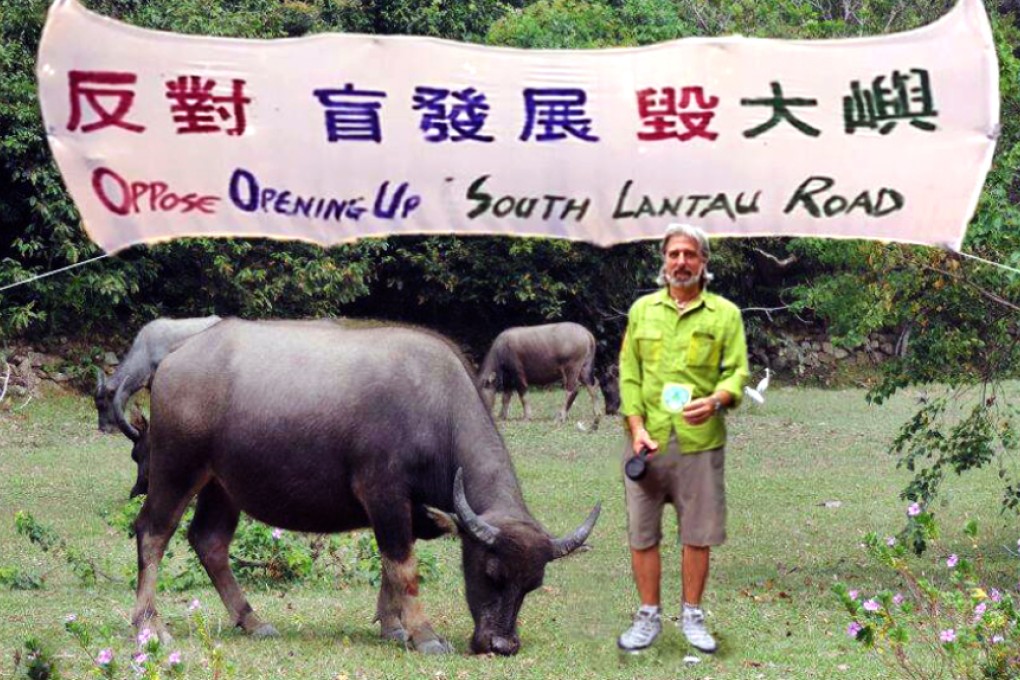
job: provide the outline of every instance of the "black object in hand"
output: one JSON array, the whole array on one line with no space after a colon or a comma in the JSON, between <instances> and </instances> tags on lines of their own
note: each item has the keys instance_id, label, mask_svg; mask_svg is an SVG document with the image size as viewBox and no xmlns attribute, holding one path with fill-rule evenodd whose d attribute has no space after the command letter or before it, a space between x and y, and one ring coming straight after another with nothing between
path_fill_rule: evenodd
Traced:
<instances>
[{"instance_id":1,"label":"black object in hand","mask_svg":"<svg viewBox=\"0 0 1020 680\"><path fill-rule=\"evenodd\" d=\"M638 481L644 477L647 471L647 457L650 451L647 447L642 447L637 454L631 457L625 464L624 472L628 478L634 481Z\"/></svg>"}]
</instances>

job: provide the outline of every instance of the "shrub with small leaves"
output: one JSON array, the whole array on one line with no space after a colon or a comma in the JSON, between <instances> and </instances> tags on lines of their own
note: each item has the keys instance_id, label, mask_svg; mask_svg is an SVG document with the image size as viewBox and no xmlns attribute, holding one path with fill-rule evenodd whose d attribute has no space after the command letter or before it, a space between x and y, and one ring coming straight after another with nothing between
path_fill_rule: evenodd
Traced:
<instances>
[{"instance_id":1,"label":"shrub with small leaves","mask_svg":"<svg viewBox=\"0 0 1020 680\"><path fill-rule=\"evenodd\" d=\"M16 567L4 567L0 566L0 587L6 587L12 590L34 590L43 588L43 581L42 577L24 571Z\"/></svg>"},{"instance_id":2,"label":"shrub with small leaves","mask_svg":"<svg viewBox=\"0 0 1020 680\"><path fill-rule=\"evenodd\" d=\"M879 653L879 657L906 678L1020 679L1020 617L1017 610L1018 593L989 586L981 576L983 560L977 552L977 524L971 520L964 528L964 534L970 538L974 556L942 554L931 579L911 565L912 542L890 537L881 540L875 533L865 536L865 547L871 556L900 575L905 585L904 592L884 591L868 595L838 583L833 589L852 619L846 629L847 635ZM905 536L915 536L938 553L939 529L932 516L914 503L908 510L910 526ZM1020 545L1016 556L1020 558Z\"/></svg>"},{"instance_id":3,"label":"shrub with small leaves","mask_svg":"<svg viewBox=\"0 0 1020 680\"><path fill-rule=\"evenodd\" d=\"M83 585L94 585L97 579L98 571L95 562L79 549L69 544L52 529L39 522L28 511L18 511L15 515L15 525L17 533L26 537L29 541L38 546L45 552L50 552L62 557L73 573Z\"/></svg>"},{"instance_id":4,"label":"shrub with small leaves","mask_svg":"<svg viewBox=\"0 0 1020 680\"><path fill-rule=\"evenodd\" d=\"M24 652L17 650L14 657L14 677L19 678L23 677L32 680L60 680L61 675L50 651L42 642L35 638L28 638L24 644Z\"/></svg>"}]
</instances>

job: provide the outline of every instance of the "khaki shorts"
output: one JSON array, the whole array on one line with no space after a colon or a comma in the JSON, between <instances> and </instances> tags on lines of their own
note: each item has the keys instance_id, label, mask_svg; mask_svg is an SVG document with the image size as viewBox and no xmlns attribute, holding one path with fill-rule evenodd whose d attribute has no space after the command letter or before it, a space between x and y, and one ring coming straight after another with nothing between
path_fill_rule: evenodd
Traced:
<instances>
[{"instance_id":1,"label":"khaki shorts","mask_svg":"<svg viewBox=\"0 0 1020 680\"><path fill-rule=\"evenodd\" d=\"M662 538L662 520L663 508L666 503L672 503L676 510L681 544L697 546L718 546L726 541L726 510L724 472L725 448L721 448L693 454L681 454L675 438L672 436L665 453L656 453L649 460L648 470L644 478L636 482L624 476L629 544L633 549L642 550L658 545ZM629 440L625 449L624 462L633 454Z\"/></svg>"}]
</instances>

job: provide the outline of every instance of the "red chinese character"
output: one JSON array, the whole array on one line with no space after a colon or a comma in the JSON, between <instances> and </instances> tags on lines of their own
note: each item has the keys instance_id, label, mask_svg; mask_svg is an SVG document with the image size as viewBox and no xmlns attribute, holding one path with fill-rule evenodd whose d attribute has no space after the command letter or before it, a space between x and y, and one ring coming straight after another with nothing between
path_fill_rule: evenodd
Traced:
<instances>
[{"instance_id":1,"label":"red chinese character","mask_svg":"<svg viewBox=\"0 0 1020 680\"><path fill-rule=\"evenodd\" d=\"M716 113L706 109L713 109L718 106L719 98L714 96L705 99L703 86L688 86L681 89L679 101L674 87L665 87L660 90L652 88L637 91L638 112L643 124L649 130L637 132L640 140L653 141L675 138L682 142L697 137L702 137L711 141L718 137L718 133L709 131L708 126ZM677 132L678 121L685 131ZM693 105L696 110L688 111Z\"/></svg>"},{"instance_id":2,"label":"red chinese character","mask_svg":"<svg viewBox=\"0 0 1020 680\"><path fill-rule=\"evenodd\" d=\"M211 133L223 131L221 122L233 119L234 127L226 131L227 135L236 136L243 135L246 128L245 105L252 101L244 93L245 80L233 79L231 94L216 96L213 92L217 81L193 75L191 76L180 76L175 80L166 82L166 97L176 103L170 109L179 134L200 133Z\"/></svg>"},{"instance_id":3,"label":"red chinese character","mask_svg":"<svg viewBox=\"0 0 1020 680\"><path fill-rule=\"evenodd\" d=\"M67 129L72 131L80 129L83 134L107 127L119 127L138 134L145 130L144 126L129 122L124 119L132 105L135 95L133 90L126 87L135 84L137 77L134 73L114 72L69 71L70 114ZM83 98L98 117L95 121L80 126L82 116L81 102ZM104 105L104 99L108 103L111 98L115 100L112 110Z\"/></svg>"}]
</instances>

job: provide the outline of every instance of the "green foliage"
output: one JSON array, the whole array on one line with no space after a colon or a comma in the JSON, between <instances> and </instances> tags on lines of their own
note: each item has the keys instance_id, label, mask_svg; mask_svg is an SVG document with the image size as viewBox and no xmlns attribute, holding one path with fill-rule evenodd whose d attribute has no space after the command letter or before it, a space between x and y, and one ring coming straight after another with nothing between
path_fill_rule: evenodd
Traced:
<instances>
[{"instance_id":1,"label":"green foliage","mask_svg":"<svg viewBox=\"0 0 1020 680\"><path fill-rule=\"evenodd\" d=\"M18 534L23 536L46 552L50 552L63 558L76 578L84 585L94 585L98 574L96 563L80 549L68 543L53 530L35 519L30 512L18 511L15 515L15 527Z\"/></svg>"},{"instance_id":2,"label":"green foliage","mask_svg":"<svg viewBox=\"0 0 1020 680\"><path fill-rule=\"evenodd\" d=\"M487 36L487 41L491 44L534 49L569 48L594 48L615 46L623 43L624 37L623 25L611 7L582 0L541 0L520 11L512 14L493 25Z\"/></svg>"},{"instance_id":3,"label":"green foliage","mask_svg":"<svg viewBox=\"0 0 1020 680\"><path fill-rule=\"evenodd\" d=\"M5 587L15 590L35 590L43 588L43 582L42 578L34 574L28 573L16 567L6 567L0 566L0 587Z\"/></svg>"},{"instance_id":4,"label":"green foliage","mask_svg":"<svg viewBox=\"0 0 1020 680\"><path fill-rule=\"evenodd\" d=\"M21 650L15 651L14 662L14 678L24 678L30 680L60 680L61 676L53 655L49 648L38 639L33 637L26 640L24 644L24 654Z\"/></svg>"},{"instance_id":5,"label":"green foliage","mask_svg":"<svg viewBox=\"0 0 1020 680\"><path fill-rule=\"evenodd\" d=\"M910 564L907 546L893 538L882 540L872 532L865 537L866 550L877 562L895 571L905 584L906 594L881 591L870 597L851 590L842 582L834 587L834 592L852 619L846 633L878 654L891 670L906 678L1016 679L1020 670L1020 615L1014 593L989 586L982 574L983 557L976 552L972 559L954 554L942 555L943 562L934 570L947 576L933 580L925 577L926 570ZM922 512L911 520L924 541L938 548L939 532L934 517ZM971 519L962 531L971 541L972 549L977 550L978 524Z\"/></svg>"}]
</instances>

